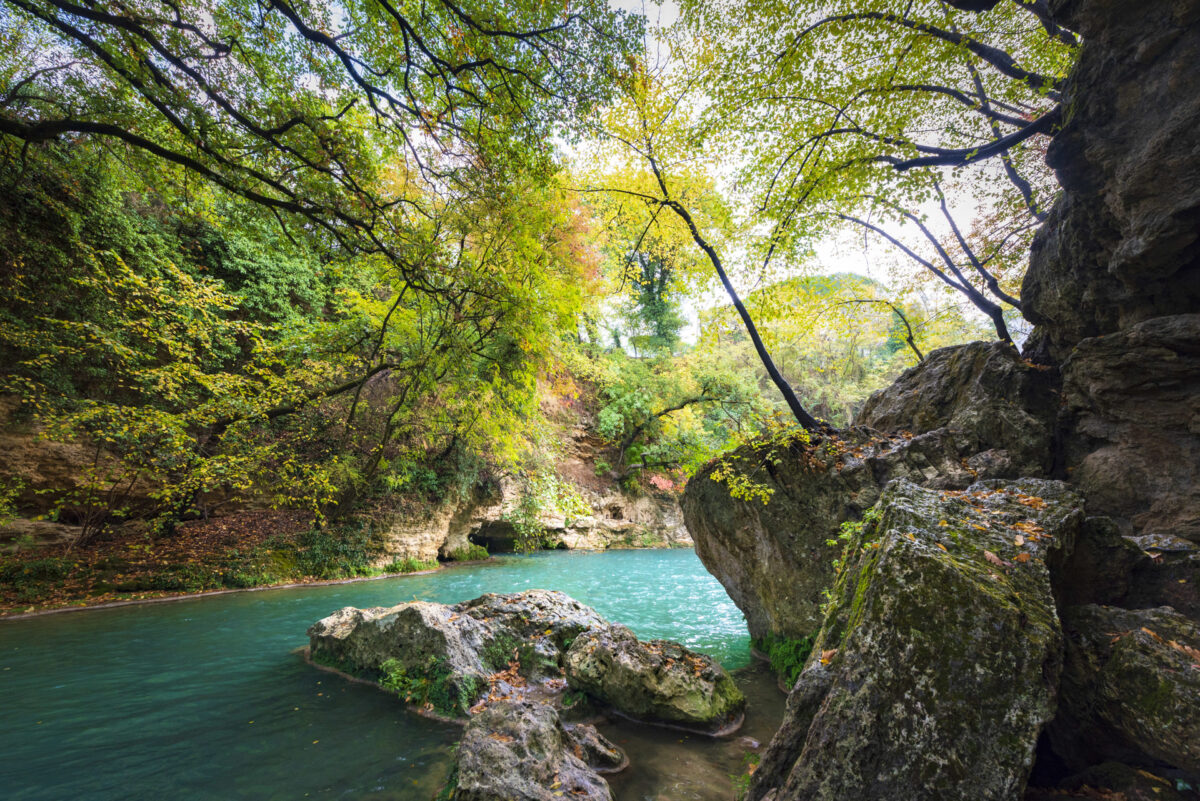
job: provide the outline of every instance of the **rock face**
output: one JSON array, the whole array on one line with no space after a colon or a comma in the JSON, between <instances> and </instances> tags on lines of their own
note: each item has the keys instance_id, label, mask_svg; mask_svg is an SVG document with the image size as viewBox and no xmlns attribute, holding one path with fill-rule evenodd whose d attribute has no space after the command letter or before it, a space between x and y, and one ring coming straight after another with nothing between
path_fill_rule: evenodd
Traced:
<instances>
[{"instance_id":1,"label":"rock face","mask_svg":"<svg viewBox=\"0 0 1200 801\"><path fill-rule=\"evenodd\" d=\"M1065 191L1036 237L1021 295L1024 315L1040 327L1048 339L1050 356L1060 363L1081 340L1123 330L1149 318L1193 312L1200 307L1200 183L1196 179L1200 150L1200 82L1195 81L1195 66L1200 60L1200 3L1184 0L1149 4L1132 0L1084 0L1053 3L1059 22L1082 35L1083 43L1063 94L1068 120L1050 142L1047 158Z\"/></svg>"},{"instance_id":2,"label":"rock face","mask_svg":"<svg viewBox=\"0 0 1200 801\"><path fill-rule=\"evenodd\" d=\"M620 753L590 727L580 727L583 742L591 744L586 752L572 732L566 729L553 708L545 704L506 700L489 706L471 719L457 750L454 776L448 797L453 801L554 801L561 798L582 799L586 801L611 801L612 795L607 783L596 771L607 765L603 762L587 764L588 755Z\"/></svg>"},{"instance_id":3,"label":"rock face","mask_svg":"<svg viewBox=\"0 0 1200 801\"><path fill-rule=\"evenodd\" d=\"M689 650L676 643L660 640L640 642L626 626L614 625L606 629L593 629L577 637L565 657L566 678L572 688L584 691L630 716L641 720L662 722L705 731L720 731L740 723L746 701L727 672L711 658Z\"/></svg>"},{"instance_id":4,"label":"rock face","mask_svg":"<svg viewBox=\"0 0 1200 801\"><path fill-rule=\"evenodd\" d=\"M1164 763L1200 775L1200 626L1169 607L1133 611L1089 604L1066 611L1063 620L1067 636L1066 664L1062 686L1060 712L1049 732L1056 752L1075 770L1110 760L1148 766Z\"/></svg>"},{"instance_id":5,"label":"rock face","mask_svg":"<svg viewBox=\"0 0 1200 801\"><path fill-rule=\"evenodd\" d=\"M980 466L986 465L990 477L1003 478L1047 475L1053 460L1053 427L1058 405L1058 377L1054 369L1022 361L1012 346L995 340L935 350L919 365L906 371L890 386L871 395L857 416L854 424L886 432L909 431L919 436L937 433L955 440L955 450Z\"/></svg>"},{"instance_id":6,"label":"rock face","mask_svg":"<svg viewBox=\"0 0 1200 801\"><path fill-rule=\"evenodd\" d=\"M1063 365L1067 418L1074 435L1068 439L1067 461L1074 482L1085 492L1093 511L1129 520L1136 532L1165 533L1200 542L1200 313L1150 319L1121 331L1083 340L1073 350Z\"/></svg>"},{"instance_id":7,"label":"rock face","mask_svg":"<svg viewBox=\"0 0 1200 801\"><path fill-rule=\"evenodd\" d=\"M850 542L832 602L811 656L789 698L785 720L754 775L748 798L755 800L1020 799L1032 763L1038 734L1054 712L1062 644L1047 568L1069 550L1082 519L1081 500L1058 481L982 482L964 492L928 491L902 479L891 484L878 504L878 515Z\"/></svg>"},{"instance_id":8,"label":"rock face","mask_svg":"<svg viewBox=\"0 0 1200 801\"><path fill-rule=\"evenodd\" d=\"M872 395L853 428L835 440L814 435L812 443L780 448L752 445L704 467L687 485L681 506L699 556L746 616L752 636L798 638L810 635L820 626L822 591L832 583L832 561L838 553L826 543L837 536L840 524L858 519L877 499L889 480L904 478L926 486L960 490L978 479L1045 475L1052 459L1051 439L1058 404L1056 372L1024 362L1010 345L979 342L934 351L922 364L905 372L893 386ZM731 468L770 490L769 501L732 499L728 486L713 476Z\"/></svg>"}]
</instances>

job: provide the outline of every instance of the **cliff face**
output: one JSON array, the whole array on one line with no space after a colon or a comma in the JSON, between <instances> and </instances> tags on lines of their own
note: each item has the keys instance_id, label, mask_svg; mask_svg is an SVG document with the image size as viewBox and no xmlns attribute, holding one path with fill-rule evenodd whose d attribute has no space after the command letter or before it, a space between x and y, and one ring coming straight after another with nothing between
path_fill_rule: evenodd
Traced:
<instances>
[{"instance_id":1,"label":"cliff face","mask_svg":"<svg viewBox=\"0 0 1200 801\"><path fill-rule=\"evenodd\" d=\"M1200 2L1139 3L1128 0L1088 0L1057 3L1061 21L1085 39L1065 92L1066 123L1050 144L1047 157L1064 190L1035 241L1022 294L1025 315L1036 324L1034 357L1061 363L1064 376L1063 450L1067 475L1085 492L1091 510L1120 518L1135 533L1170 534L1200 542L1200 314L1200 110Z\"/></svg>"}]
</instances>

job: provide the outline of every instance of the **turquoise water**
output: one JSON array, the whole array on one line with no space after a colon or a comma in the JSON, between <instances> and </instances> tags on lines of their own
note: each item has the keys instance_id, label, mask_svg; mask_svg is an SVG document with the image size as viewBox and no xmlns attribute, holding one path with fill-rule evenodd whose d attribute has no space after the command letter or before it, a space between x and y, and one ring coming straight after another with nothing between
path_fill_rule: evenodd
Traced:
<instances>
[{"instance_id":1,"label":"turquoise water","mask_svg":"<svg viewBox=\"0 0 1200 801\"><path fill-rule=\"evenodd\" d=\"M537 588L559 589L593 607L610 620L626 623L642 638L667 637L717 657L730 669L750 661L744 618L689 549L591 553L551 552L447 569L434 574L348 584L261 591L0 622L0 797L13 800L198 799L213 800L318 798L426 801L440 787L459 728L415 716L395 699L371 687L350 683L307 666L295 650L308 642L304 632L312 622L341 607L389 605L413 599L454 602L488 593Z\"/></svg>"}]
</instances>

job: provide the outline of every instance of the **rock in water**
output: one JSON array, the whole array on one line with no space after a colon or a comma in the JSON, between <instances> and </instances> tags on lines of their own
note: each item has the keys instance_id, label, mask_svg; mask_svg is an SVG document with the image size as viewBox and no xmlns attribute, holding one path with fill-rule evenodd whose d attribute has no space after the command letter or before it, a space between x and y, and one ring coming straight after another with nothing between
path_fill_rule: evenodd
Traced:
<instances>
[{"instance_id":1,"label":"rock in water","mask_svg":"<svg viewBox=\"0 0 1200 801\"><path fill-rule=\"evenodd\" d=\"M877 505L877 519L868 521L849 545L814 652L789 697L784 723L756 771L748 798L781 801L836 801L1020 799L1031 766L1038 734L1054 712L1063 640L1051 592L1048 565L1069 551L1082 518L1079 498L1059 482L1032 480L977 483L963 492L927 490L901 479L890 485Z\"/></svg>"},{"instance_id":2,"label":"rock in water","mask_svg":"<svg viewBox=\"0 0 1200 801\"><path fill-rule=\"evenodd\" d=\"M1129 610L1093 605L1070 608L1063 614L1067 643L1059 714L1049 730L1052 745L1070 768L1081 769L1108 759L1150 766L1161 763L1200 775L1200 626L1169 607Z\"/></svg>"},{"instance_id":3,"label":"rock in water","mask_svg":"<svg viewBox=\"0 0 1200 801\"><path fill-rule=\"evenodd\" d=\"M506 669L510 661L517 660L526 679L561 678L562 654L576 636L587 629L610 625L593 610L559 591L531 590L512 594L487 594L471 601L453 605L416 601L387 608L357 609L349 606L317 622L308 630L312 660L357 675L379 678L387 662L443 701L439 713L462 716L487 686L489 678Z\"/></svg>"},{"instance_id":4,"label":"rock in water","mask_svg":"<svg viewBox=\"0 0 1200 801\"><path fill-rule=\"evenodd\" d=\"M727 672L714 659L689 650L674 642L659 640L640 642L626 626L614 625L606 629L594 629L577 637L565 657L567 681L572 688L584 691L631 717L652 722L668 723L713 733L739 726L746 701Z\"/></svg>"},{"instance_id":5,"label":"rock in water","mask_svg":"<svg viewBox=\"0 0 1200 801\"><path fill-rule=\"evenodd\" d=\"M447 796L452 801L554 801L565 798L587 801L613 801L607 782L585 760L588 754L596 751L595 742L602 743L598 751L619 754L618 749L591 729L585 733L591 746L587 752L563 725L555 710L546 704L506 700L491 705L472 717L457 751L455 768Z\"/></svg>"}]
</instances>

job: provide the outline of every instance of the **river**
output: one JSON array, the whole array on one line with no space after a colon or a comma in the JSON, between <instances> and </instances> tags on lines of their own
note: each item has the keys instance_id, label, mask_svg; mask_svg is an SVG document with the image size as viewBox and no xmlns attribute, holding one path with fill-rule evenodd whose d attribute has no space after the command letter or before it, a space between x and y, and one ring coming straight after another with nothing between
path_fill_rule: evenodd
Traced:
<instances>
[{"instance_id":1,"label":"river","mask_svg":"<svg viewBox=\"0 0 1200 801\"><path fill-rule=\"evenodd\" d=\"M0 621L0 795L12 801L203 800L221 801L306 798L428 801L442 784L460 728L420 718L389 694L312 669L299 655L309 624L343 606L385 606L415 599L454 603L483 594L537 588L562 590L644 638L667 637L714 656L736 674L751 703L747 723L740 735L718 741L620 721L600 727L632 755L633 767L609 780L618 801L713 801L730 798L728 775L738 770L746 751L741 735L765 740L778 724L783 701L763 667L751 664L744 618L691 550L635 550L598 553L547 552L449 568L430 574L354 583L269 590Z\"/></svg>"}]
</instances>

